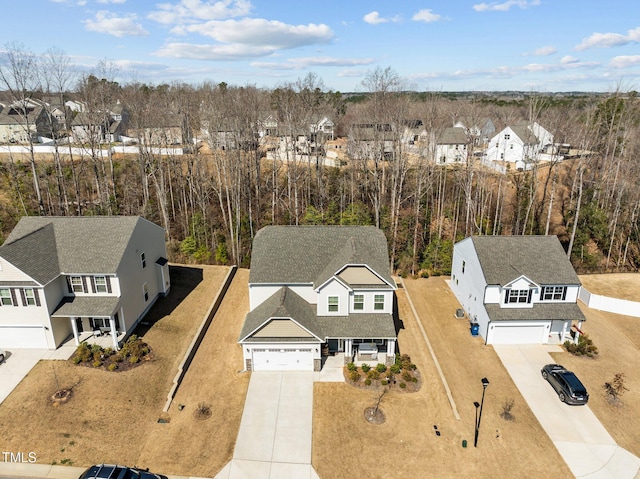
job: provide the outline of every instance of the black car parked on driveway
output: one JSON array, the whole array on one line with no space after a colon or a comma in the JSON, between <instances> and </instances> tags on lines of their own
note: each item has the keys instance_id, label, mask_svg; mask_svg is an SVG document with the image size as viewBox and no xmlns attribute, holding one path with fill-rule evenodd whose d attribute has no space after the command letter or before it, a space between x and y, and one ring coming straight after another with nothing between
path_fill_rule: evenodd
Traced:
<instances>
[{"instance_id":1,"label":"black car parked on driveway","mask_svg":"<svg viewBox=\"0 0 640 479\"><path fill-rule=\"evenodd\" d=\"M543 367L541 371L543 378L548 381L555 390L561 401L569 405L582 405L587 404L589 395L585 387L573 372L569 371L559 364L548 364Z\"/></svg>"},{"instance_id":2,"label":"black car parked on driveway","mask_svg":"<svg viewBox=\"0 0 640 479\"><path fill-rule=\"evenodd\" d=\"M106 464L104 464L90 466L78 479L166 479L166 477L148 472L148 469L130 468L125 466Z\"/></svg>"}]
</instances>

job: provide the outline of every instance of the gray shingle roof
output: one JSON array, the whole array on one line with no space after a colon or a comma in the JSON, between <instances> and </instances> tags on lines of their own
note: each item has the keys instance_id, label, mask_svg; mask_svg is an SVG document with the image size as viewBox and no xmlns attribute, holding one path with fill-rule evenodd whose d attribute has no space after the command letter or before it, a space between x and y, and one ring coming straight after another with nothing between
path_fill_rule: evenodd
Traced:
<instances>
[{"instance_id":1,"label":"gray shingle roof","mask_svg":"<svg viewBox=\"0 0 640 479\"><path fill-rule=\"evenodd\" d=\"M39 217L31 216L22 218L0 248L0 255L41 284L46 284L61 273L72 274L93 274L97 273L110 274L116 273L126 247L138 221L144 221L141 217L114 216L70 217Z\"/></svg>"},{"instance_id":2,"label":"gray shingle roof","mask_svg":"<svg viewBox=\"0 0 640 479\"><path fill-rule=\"evenodd\" d=\"M586 319L577 304L573 303L535 303L532 308L504 308L499 304L485 304L485 308L491 321L530 320L574 320L583 321Z\"/></svg>"},{"instance_id":3,"label":"gray shingle roof","mask_svg":"<svg viewBox=\"0 0 640 479\"><path fill-rule=\"evenodd\" d=\"M108 296L103 297L97 296L76 296L74 297L65 297L57 307L52 315L54 317L73 317L77 316L84 317L110 317L114 315L119 305L120 297Z\"/></svg>"},{"instance_id":4,"label":"gray shingle roof","mask_svg":"<svg viewBox=\"0 0 640 479\"><path fill-rule=\"evenodd\" d=\"M316 316L316 306L308 303L298 295L287 287L283 287L247 315L238 341L246 340L251 333L271 319L276 318L291 318L322 340L326 338L350 338L365 339L396 338L396 333L392 315L375 313L367 314L352 314L348 316ZM261 338L262 342L268 338ZM304 341L311 341L308 337ZM276 340L281 341L277 338L271 338Z\"/></svg>"},{"instance_id":5,"label":"gray shingle roof","mask_svg":"<svg viewBox=\"0 0 640 479\"><path fill-rule=\"evenodd\" d=\"M483 271L487 284L504 285L523 275L539 285L581 285L580 281L567 256L560 242L556 236L475 236L471 238Z\"/></svg>"},{"instance_id":6,"label":"gray shingle roof","mask_svg":"<svg viewBox=\"0 0 640 479\"><path fill-rule=\"evenodd\" d=\"M468 139L464 128L458 127L449 127L444 130L438 139L437 144L468 144Z\"/></svg>"},{"instance_id":7,"label":"gray shingle roof","mask_svg":"<svg viewBox=\"0 0 640 479\"><path fill-rule=\"evenodd\" d=\"M298 283L320 285L346 264L366 264L391 285L395 285L391 277L386 237L382 231L372 226L269 226L260 230L254 237L249 283L290 284Z\"/></svg>"}]
</instances>

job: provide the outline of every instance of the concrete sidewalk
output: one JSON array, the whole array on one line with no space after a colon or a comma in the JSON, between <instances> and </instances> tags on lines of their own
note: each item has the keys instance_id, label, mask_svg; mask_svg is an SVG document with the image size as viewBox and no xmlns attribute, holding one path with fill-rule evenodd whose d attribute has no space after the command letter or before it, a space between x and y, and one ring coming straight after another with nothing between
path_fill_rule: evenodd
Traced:
<instances>
[{"instance_id":1,"label":"concrete sidewalk","mask_svg":"<svg viewBox=\"0 0 640 479\"><path fill-rule=\"evenodd\" d=\"M595 479L634 479L640 470L640 459L624 449L619 447L588 406L569 406L561 402L552 387L541 376L541 368L546 364L555 363L548 353L562 351L558 346L530 345L493 345L495 350L530 408L554 444L576 478Z\"/></svg>"},{"instance_id":2,"label":"concrete sidewalk","mask_svg":"<svg viewBox=\"0 0 640 479\"><path fill-rule=\"evenodd\" d=\"M78 479L81 474L86 470L86 468L69 466L40 464L2 462L2 458L0 455L0 479L7 477L10 478L36 478L59 479ZM182 476L166 475L167 479L207 479L194 476Z\"/></svg>"},{"instance_id":3,"label":"concrete sidewalk","mask_svg":"<svg viewBox=\"0 0 640 479\"><path fill-rule=\"evenodd\" d=\"M311 465L313 391L314 372L252 372L233 458L230 462L214 479L320 479Z\"/></svg>"}]
</instances>

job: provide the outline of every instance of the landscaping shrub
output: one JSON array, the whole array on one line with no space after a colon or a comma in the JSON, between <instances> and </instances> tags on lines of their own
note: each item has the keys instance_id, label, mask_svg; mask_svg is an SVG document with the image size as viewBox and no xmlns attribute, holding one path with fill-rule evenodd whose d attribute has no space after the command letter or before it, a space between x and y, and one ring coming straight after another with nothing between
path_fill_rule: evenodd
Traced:
<instances>
[{"instance_id":1,"label":"landscaping shrub","mask_svg":"<svg viewBox=\"0 0 640 479\"><path fill-rule=\"evenodd\" d=\"M81 362L82 362L82 360L80 356L75 356L73 359L73 363L77 365L78 364Z\"/></svg>"},{"instance_id":2,"label":"landscaping shrub","mask_svg":"<svg viewBox=\"0 0 640 479\"><path fill-rule=\"evenodd\" d=\"M598 354L598 348L594 345L592 340L585 334L581 334L578 339L578 343L577 344L571 341L565 341L564 346L567 351L575 355L580 356L585 355L588 357L593 357Z\"/></svg>"},{"instance_id":3,"label":"landscaping shrub","mask_svg":"<svg viewBox=\"0 0 640 479\"><path fill-rule=\"evenodd\" d=\"M111 363L107 368L108 370L113 372L114 371L118 368L117 363Z\"/></svg>"},{"instance_id":4,"label":"landscaping shrub","mask_svg":"<svg viewBox=\"0 0 640 479\"><path fill-rule=\"evenodd\" d=\"M400 388L404 389L406 388L406 384L403 382L402 381L399 385Z\"/></svg>"},{"instance_id":5,"label":"landscaping shrub","mask_svg":"<svg viewBox=\"0 0 640 479\"><path fill-rule=\"evenodd\" d=\"M410 372L406 371L405 370L402 374L402 377L404 381L410 381L412 380L412 376Z\"/></svg>"},{"instance_id":6,"label":"landscaping shrub","mask_svg":"<svg viewBox=\"0 0 640 479\"><path fill-rule=\"evenodd\" d=\"M364 382L366 383L364 384L368 386L371 385L371 379L367 378Z\"/></svg>"},{"instance_id":7,"label":"landscaping shrub","mask_svg":"<svg viewBox=\"0 0 640 479\"><path fill-rule=\"evenodd\" d=\"M364 363L366 364L362 364L361 368L364 373L367 373L371 368L368 364Z\"/></svg>"},{"instance_id":8,"label":"landscaping shrub","mask_svg":"<svg viewBox=\"0 0 640 479\"><path fill-rule=\"evenodd\" d=\"M354 370L350 372L349 377L351 381L355 382L359 381L360 377L360 375L358 371L356 370Z\"/></svg>"},{"instance_id":9,"label":"landscaping shrub","mask_svg":"<svg viewBox=\"0 0 640 479\"><path fill-rule=\"evenodd\" d=\"M93 362L93 367L96 368L100 367L102 364L102 362L98 360Z\"/></svg>"},{"instance_id":10,"label":"landscaping shrub","mask_svg":"<svg viewBox=\"0 0 640 479\"><path fill-rule=\"evenodd\" d=\"M388 383L388 381L386 380L382 380L381 383L382 386L386 386Z\"/></svg>"},{"instance_id":11,"label":"landscaping shrub","mask_svg":"<svg viewBox=\"0 0 640 479\"><path fill-rule=\"evenodd\" d=\"M357 367L354 362L349 362L347 365L347 369L350 371L354 371L358 368Z\"/></svg>"},{"instance_id":12,"label":"landscaping shrub","mask_svg":"<svg viewBox=\"0 0 640 479\"><path fill-rule=\"evenodd\" d=\"M616 405L620 403L620 398L628 389L625 384L625 380L624 373L617 373L611 382L604 382L603 388L607 394L607 398L609 402Z\"/></svg>"},{"instance_id":13,"label":"landscaping shrub","mask_svg":"<svg viewBox=\"0 0 640 479\"><path fill-rule=\"evenodd\" d=\"M375 369L371 369L367 374L367 378L373 380L378 380L380 377L380 373Z\"/></svg>"},{"instance_id":14,"label":"landscaping shrub","mask_svg":"<svg viewBox=\"0 0 640 479\"><path fill-rule=\"evenodd\" d=\"M129 358L129 362L132 364L138 363L139 361L139 360L138 356L132 356Z\"/></svg>"},{"instance_id":15,"label":"landscaping shrub","mask_svg":"<svg viewBox=\"0 0 640 479\"><path fill-rule=\"evenodd\" d=\"M401 365L396 363L390 367L390 371L392 374L396 374L400 373L401 369Z\"/></svg>"},{"instance_id":16,"label":"landscaping shrub","mask_svg":"<svg viewBox=\"0 0 640 479\"><path fill-rule=\"evenodd\" d=\"M376 367L376 369L379 373L383 373L387 370L387 366L385 364L379 363L378 363Z\"/></svg>"}]
</instances>

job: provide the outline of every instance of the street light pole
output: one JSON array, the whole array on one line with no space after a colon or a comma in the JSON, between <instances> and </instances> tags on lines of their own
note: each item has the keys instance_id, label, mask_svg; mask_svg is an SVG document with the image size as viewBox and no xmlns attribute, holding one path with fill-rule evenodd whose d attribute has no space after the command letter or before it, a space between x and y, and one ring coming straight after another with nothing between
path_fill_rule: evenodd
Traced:
<instances>
[{"instance_id":1,"label":"street light pole","mask_svg":"<svg viewBox=\"0 0 640 479\"><path fill-rule=\"evenodd\" d=\"M476 409L476 424L474 442L474 447L477 447L477 445L481 420L484 401L486 389L489 384L487 377L481 379L482 384L483 388L483 392L481 402L479 406L479 415L478 412L478 403L474 402Z\"/></svg>"}]
</instances>

